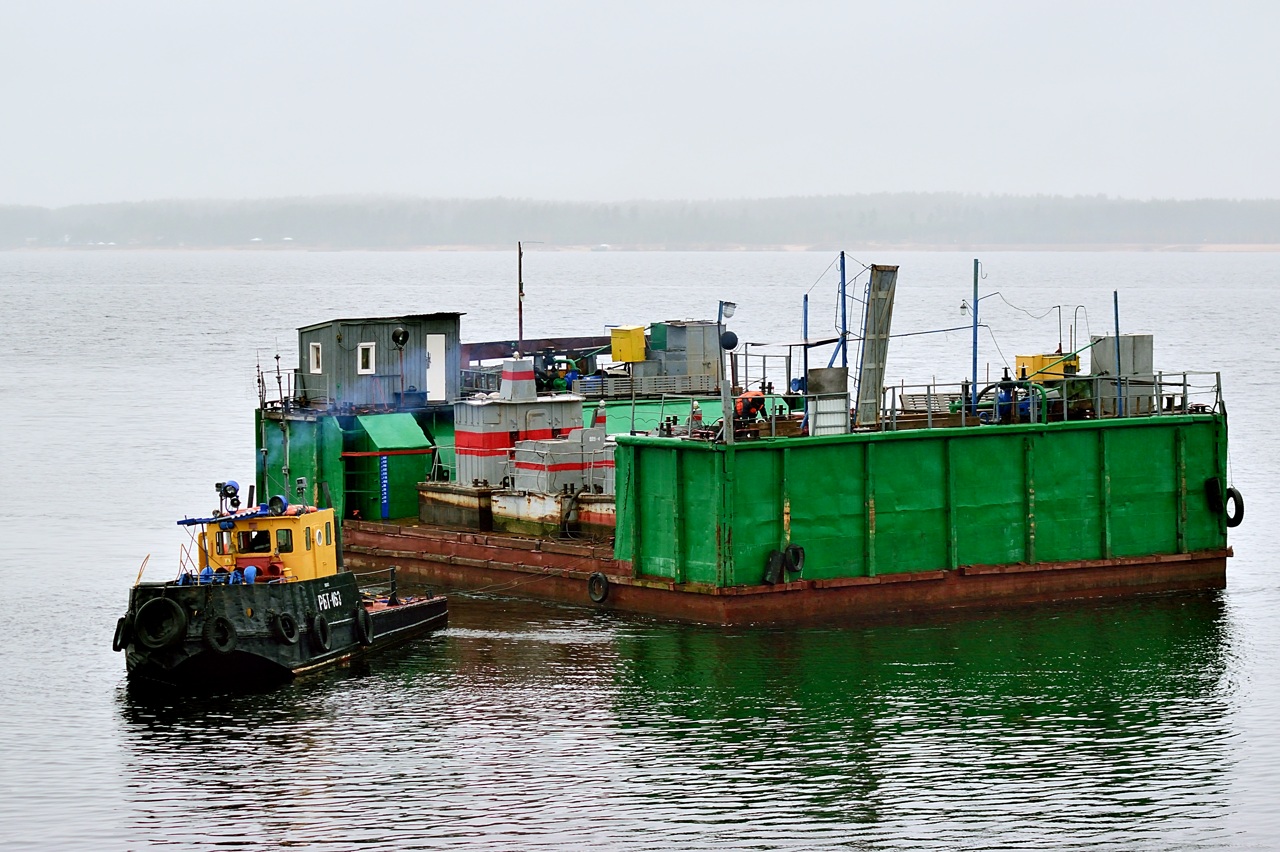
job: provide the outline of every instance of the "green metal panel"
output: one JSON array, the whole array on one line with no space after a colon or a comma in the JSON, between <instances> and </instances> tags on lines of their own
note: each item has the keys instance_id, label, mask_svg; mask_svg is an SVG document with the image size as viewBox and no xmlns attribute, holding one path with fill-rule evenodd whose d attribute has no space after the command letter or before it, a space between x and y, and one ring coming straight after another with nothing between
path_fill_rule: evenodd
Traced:
<instances>
[{"instance_id":1,"label":"green metal panel","mask_svg":"<svg viewBox=\"0 0 1280 852\"><path fill-rule=\"evenodd\" d=\"M1178 515L1175 473L1175 437L1173 428L1119 429L1108 432L1108 464L1111 486L1111 535L1113 556L1127 556L1177 552L1176 520Z\"/></svg>"},{"instance_id":2,"label":"green metal panel","mask_svg":"<svg viewBox=\"0 0 1280 852\"><path fill-rule=\"evenodd\" d=\"M281 495L291 502L302 500L312 502L311 491L301 497L296 492L295 484L298 477L306 477L309 486L316 482L319 471L317 439L318 425L315 420L259 420L257 434L258 456L257 471L258 501L265 502L271 495ZM264 457L262 449L267 451Z\"/></svg>"},{"instance_id":3,"label":"green metal panel","mask_svg":"<svg viewBox=\"0 0 1280 852\"><path fill-rule=\"evenodd\" d=\"M720 480L723 454L706 452L688 451L681 454L681 472L682 492L680 525L681 539L681 556L684 572L683 581L713 585L718 581L719 553L717 542L718 527L717 522L721 495L719 489L711 484Z\"/></svg>"},{"instance_id":4,"label":"green metal panel","mask_svg":"<svg viewBox=\"0 0 1280 852\"><path fill-rule=\"evenodd\" d=\"M1223 515L1210 509L1205 481L1216 476L1224 486L1227 482L1225 466L1226 456L1226 425L1218 422L1215 429L1183 428L1186 490L1186 504L1185 543L1188 551L1226 547L1226 529Z\"/></svg>"},{"instance_id":5,"label":"green metal panel","mask_svg":"<svg viewBox=\"0 0 1280 852\"><path fill-rule=\"evenodd\" d=\"M727 567L726 585L753 585L762 582L769 553L784 546L783 513L782 451L769 452L735 452L731 518L728 526L732 531L732 565Z\"/></svg>"},{"instance_id":6,"label":"green metal panel","mask_svg":"<svg viewBox=\"0 0 1280 852\"><path fill-rule=\"evenodd\" d=\"M1035 473L1036 530L1037 558L1041 561L1063 561L1102 558L1101 482L1098 473L1099 456L1097 435L1087 431L1060 431L1036 438Z\"/></svg>"},{"instance_id":7,"label":"green metal panel","mask_svg":"<svg viewBox=\"0 0 1280 852\"><path fill-rule=\"evenodd\" d=\"M805 578L820 579L865 575L866 534L864 519L864 469L860 459L856 464L849 464L850 451L846 446L818 444L810 448L794 447L790 453L786 471L791 523L791 541L803 544L806 550Z\"/></svg>"},{"instance_id":8,"label":"green metal panel","mask_svg":"<svg viewBox=\"0 0 1280 852\"><path fill-rule=\"evenodd\" d=\"M416 416L420 427L436 447L436 455L442 467L450 471L456 471L455 428L451 413L447 414L438 414L434 412L424 412Z\"/></svg>"},{"instance_id":9,"label":"green metal panel","mask_svg":"<svg viewBox=\"0 0 1280 852\"><path fill-rule=\"evenodd\" d=\"M656 351L667 349L667 325L664 323L654 323L650 328L650 349Z\"/></svg>"},{"instance_id":10,"label":"green metal panel","mask_svg":"<svg viewBox=\"0 0 1280 852\"><path fill-rule=\"evenodd\" d=\"M942 440L877 442L873 469L875 510L875 573L889 573L947 568L947 541L946 494Z\"/></svg>"},{"instance_id":11,"label":"green metal panel","mask_svg":"<svg viewBox=\"0 0 1280 852\"><path fill-rule=\"evenodd\" d=\"M1036 425L924 430L740 443L733 447L632 436L618 438L618 558L634 560L638 572L687 581L731 585L760 583L769 551L793 542L806 548L805 578L818 579L930 570L961 565L1089 560L1110 556L1168 554L1226 546L1223 516L1210 510L1204 483L1211 477L1225 478L1225 420L1215 416L1160 417Z\"/></svg>"},{"instance_id":12,"label":"green metal panel","mask_svg":"<svg viewBox=\"0 0 1280 852\"><path fill-rule=\"evenodd\" d=\"M635 574L665 577L676 582L716 584L719 564L718 538L723 456L696 445L679 447L636 447L634 452L619 453L616 464L618 519L615 552L617 558L633 562Z\"/></svg>"},{"instance_id":13,"label":"green metal panel","mask_svg":"<svg viewBox=\"0 0 1280 852\"><path fill-rule=\"evenodd\" d=\"M677 551L678 537L675 533L675 507L682 496L683 485L678 475L679 452L658 452L648 451L641 454L637 461L638 478L643 485L636 502L644 533L641 541L642 567L641 573L675 579L679 555Z\"/></svg>"},{"instance_id":14,"label":"green metal panel","mask_svg":"<svg viewBox=\"0 0 1280 852\"><path fill-rule=\"evenodd\" d=\"M955 560L958 565L1015 563L1027 560L1028 519L1025 503L1027 489L1023 434L982 435L979 430L969 430L972 434L950 439L950 474L952 478L952 520L956 544ZM1037 509L1040 496L1037 492Z\"/></svg>"},{"instance_id":15,"label":"green metal panel","mask_svg":"<svg viewBox=\"0 0 1280 852\"><path fill-rule=\"evenodd\" d=\"M327 482L336 517L345 518L346 498L344 483L344 468L341 456L344 440L343 432L336 418L326 417L320 421L320 453L321 469L317 476L318 482ZM323 491L320 491L319 504L323 506Z\"/></svg>"}]
</instances>

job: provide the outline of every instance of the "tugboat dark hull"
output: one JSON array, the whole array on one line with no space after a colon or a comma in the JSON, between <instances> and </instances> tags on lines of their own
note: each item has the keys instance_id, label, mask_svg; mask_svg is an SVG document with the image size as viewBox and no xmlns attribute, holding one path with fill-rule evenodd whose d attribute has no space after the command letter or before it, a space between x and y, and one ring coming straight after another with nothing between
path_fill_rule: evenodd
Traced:
<instances>
[{"instance_id":1,"label":"tugboat dark hull","mask_svg":"<svg viewBox=\"0 0 1280 852\"><path fill-rule=\"evenodd\" d=\"M354 575L344 572L312 580L284 583L180 585L174 583L138 585L131 591L129 613L118 624L114 647L125 652L129 680L188 691L257 689L284 682L296 676L395 645L447 624L447 605L445 597L430 597L392 606L363 604Z\"/></svg>"}]
</instances>

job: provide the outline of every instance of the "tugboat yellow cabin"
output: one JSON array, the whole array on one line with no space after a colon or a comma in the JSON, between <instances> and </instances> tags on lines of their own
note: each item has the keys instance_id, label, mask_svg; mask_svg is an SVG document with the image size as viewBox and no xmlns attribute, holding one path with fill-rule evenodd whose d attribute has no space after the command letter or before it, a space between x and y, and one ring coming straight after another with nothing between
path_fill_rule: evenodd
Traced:
<instances>
[{"instance_id":1,"label":"tugboat yellow cabin","mask_svg":"<svg viewBox=\"0 0 1280 852\"><path fill-rule=\"evenodd\" d=\"M338 570L334 514L332 509L320 509L310 506L289 506L276 497L271 503L209 518L184 519L180 524L188 526L199 525L203 527L198 536L198 566L201 580L259 582L308 580L335 574Z\"/></svg>"}]
</instances>

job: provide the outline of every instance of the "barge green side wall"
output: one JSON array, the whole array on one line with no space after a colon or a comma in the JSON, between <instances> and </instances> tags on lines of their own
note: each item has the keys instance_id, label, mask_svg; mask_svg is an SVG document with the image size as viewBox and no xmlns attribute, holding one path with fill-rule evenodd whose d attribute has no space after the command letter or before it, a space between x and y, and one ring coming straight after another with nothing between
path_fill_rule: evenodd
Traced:
<instances>
[{"instance_id":1,"label":"barge green side wall","mask_svg":"<svg viewBox=\"0 0 1280 852\"><path fill-rule=\"evenodd\" d=\"M256 480L259 499L265 501L270 495L281 494L291 501L326 506L320 483L327 483L333 506L339 518L349 517L349 509L367 519L378 519L381 515L379 460L376 456L342 459L343 451L375 452L380 448L359 422L359 417L326 415L266 418L260 409L255 413L256 457ZM418 511L417 483L428 479L432 461L430 455L389 455L388 460L389 518L414 517ZM448 420L439 421L429 413L419 413L414 419L419 429L425 425L448 441L446 463L452 458L453 424ZM300 476L307 479L308 487L305 495L297 495L295 482ZM417 445L424 446L430 442L424 432ZM286 447L289 472L285 475Z\"/></svg>"},{"instance_id":2,"label":"barge green side wall","mask_svg":"<svg viewBox=\"0 0 1280 852\"><path fill-rule=\"evenodd\" d=\"M1214 477L1226 483L1226 415L1199 414L1092 421L874 433L800 439L767 440L726 445L619 435L616 455L618 524L614 553L639 575L721 587L760 584L770 552L792 543L805 547L804 579L834 579L1015 563L1055 563L1219 549L1226 546L1225 518L1211 508L1204 483Z\"/></svg>"}]
</instances>

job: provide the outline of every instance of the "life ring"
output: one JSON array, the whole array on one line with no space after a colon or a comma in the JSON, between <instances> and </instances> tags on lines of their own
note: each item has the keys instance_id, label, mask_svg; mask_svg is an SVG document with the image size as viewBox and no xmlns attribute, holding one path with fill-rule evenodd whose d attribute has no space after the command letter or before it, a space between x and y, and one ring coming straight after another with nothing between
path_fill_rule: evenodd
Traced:
<instances>
[{"instance_id":1,"label":"life ring","mask_svg":"<svg viewBox=\"0 0 1280 852\"><path fill-rule=\"evenodd\" d=\"M208 649L218 654L230 654L235 650L238 643L238 635L234 624L224 616L217 616L206 620L202 633L203 642Z\"/></svg>"},{"instance_id":2,"label":"life ring","mask_svg":"<svg viewBox=\"0 0 1280 852\"><path fill-rule=\"evenodd\" d=\"M792 573L798 573L802 571L805 560L805 552L803 547L793 544L789 544L783 552L784 560L784 566L787 572Z\"/></svg>"},{"instance_id":3,"label":"life ring","mask_svg":"<svg viewBox=\"0 0 1280 852\"><path fill-rule=\"evenodd\" d=\"M1226 514L1226 526L1231 527L1236 527L1243 521L1245 510L1243 498L1239 491L1232 486L1228 486L1225 491L1224 500L1224 510Z\"/></svg>"},{"instance_id":4,"label":"life ring","mask_svg":"<svg viewBox=\"0 0 1280 852\"><path fill-rule=\"evenodd\" d=\"M113 638L112 647L115 652L121 651L128 645L132 626L127 615L118 619Z\"/></svg>"},{"instance_id":5,"label":"life ring","mask_svg":"<svg viewBox=\"0 0 1280 852\"><path fill-rule=\"evenodd\" d=\"M362 604L356 607L354 620L356 637L360 644L367 646L372 644L374 636L374 628L371 616L367 609Z\"/></svg>"},{"instance_id":6,"label":"life ring","mask_svg":"<svg viewBox=\"0 0 1280 852\"><path fill-rule=\"evenodd\" d=\"M134 618L134 634L139 644L150 650L161 650L180 640L186 635L188 624L187 614L181 605L169 598L158 597L149 599L140 606Z\"/></svg>"},{"instance_id":7,"label":"life ring","mask_svg":"<svg viewBox=\"0 0 1280 852\"><path fill-rule=\"evenodd\" d=\"M782 579L784 568L786 563L786 559L782 551L774 550L769 553L767 558L765 574L763 579L765 584L773 585L777 583Z\"/></svg>"},{"instance_id":8,"label":"life ring","mask_svg":"<svg viewBox=\"0 0 1280 852\"><path fill-rule=\"evenodd\" d=\"M297 644L301 635L298 624L292 613L287 612L276 613L271 622L272 632L281 643L291 646Z\"/></svg>"},{"instance_id":9,"label":"life ring","mask_svg":"<svg viewBox=\"0 0 1280 852\"><path fill-rule=\"evenodd\" d=\"M588 594L591 601L598 604L604 602L608 596L609 592L609 582L606 576L600 572L594 572L589 576L588 583Z\"/></svg>"},{"instance_id":10,"label":"life ring","mask_svg":"<svg viewBox=\"0 0 1280 852\"><path fill-rule=\"evenodd\" d=\"M321 653L331 649L331 636L329 623L322 614L317 613L311 617L310 628L310 640L313 650Z\"/></svg>"}]
</instances>

